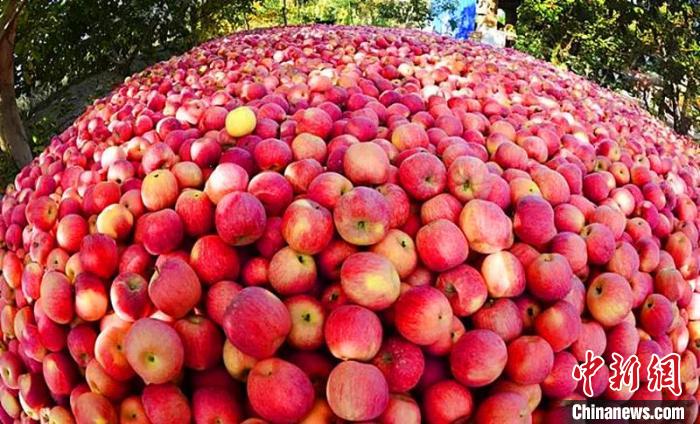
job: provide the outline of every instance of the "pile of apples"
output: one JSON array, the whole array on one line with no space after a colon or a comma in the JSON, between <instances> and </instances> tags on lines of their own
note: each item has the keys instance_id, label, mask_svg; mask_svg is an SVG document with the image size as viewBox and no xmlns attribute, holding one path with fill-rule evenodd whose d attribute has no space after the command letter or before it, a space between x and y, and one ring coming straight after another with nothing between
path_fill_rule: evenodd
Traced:
<instances>
[{"instance_id":1,"label":"pile of apples","mask_svg":"<svg viewBox=\"0 0 700 424\"><path fill-rule=\"evenodd\" d=\"M553 422L565 401L585 398L571 372L589 350L611 362L612 354L639 355L642 383L637 391L609 389L607 365L593 377L593 396L608 399L683 399L697 406L700 341L699 237L700 151L629 100L521 53L409 30L354 27L311 26L244 32L207 43L131 77L108 96L98 100L20 173L1 199L0 229L1 289L0 422L197 424L374 422L379 423L508 423ZM648 360L674 352L681 356L682 395L646 388Z\"/></svg>"}]
</instances>

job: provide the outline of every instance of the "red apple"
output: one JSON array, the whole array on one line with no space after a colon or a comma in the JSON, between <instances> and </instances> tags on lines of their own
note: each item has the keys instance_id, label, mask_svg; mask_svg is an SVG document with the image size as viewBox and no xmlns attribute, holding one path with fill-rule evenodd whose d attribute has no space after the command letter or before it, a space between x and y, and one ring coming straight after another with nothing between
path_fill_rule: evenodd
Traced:
<instances>
[{"instance_id":1,"label":"red apple","mask_svg":"<svg viewBox=\"0 0 700 424\"><path fill-rule=\"evenodd\" d=\"M208 316L215 322L220 325L222 324L226 309L227 309L230 303L242 288L240 285L232 281L224 280L216 283L209 287L206 293L205 302L205 309Z\"/></svg>"},{"instance_id":2,"label":"red apple","mask_svg":"<svg viewBox=\"0 0 700 424\"><path fill-rule=\"evenodd\" d=\"M441 424L445 424L467 420L471 417L475 405L473 398L469 390L453 380L443 380L430 386L425 392L423 399L423 407L426 421L430 423Z\"/></svg>"},{"instance_id":3,"label":"red apple","mask_svg":"<svg viewBox=\"0 0 700 424\"><path fill-rule=\"evenodd\" d=\"M447 171L442 161L436 156L432 154L419 152L407 158L400 163L398 176L401 185L411 197L419 201L423 201L427 200L443 191L446 185L446 178Z\"/></svg>"},{"instance_id":4,"label":"red apple","mask_svg":"<svg viewBox=\"0 0 700 424\"><path fill-rule=\"evenodd\" d=\"M85 379L91 391L101 394L111 400L119 400L126 396L129 387L128 386L127 382L120 381L109 375L96 359L92 359L88 364L85 370Z\"/></svg>"},{"instance_id":5,"label":"red apple","mask_svg":"<svg viewBox=\"0 0 700 424\"><path fill-rule=\"evenodd\" d=\"M450 364L452 373L458 382L468 387L480 387L490 384L500 376L506 365L508 355L506 345L499 335L489 330L472 330L465 333L455 344L450 355Z\"/></svg>"},{"instance_id":6,"label":"red apple","mask_svg":"<svg viewBox=\"0 0 700 424\"><path fill-rule=\"evenodd\" d=\"M282 218L282 234L285 240L292 249L309 255L313 255L322 251L328 244L332 238L333 234L333 222L331 214L328 210L319 204L311 200L301 199L293 202L288 206Z\"/></svg>"},{"instance_id":7,"label":"red apple","mask_svg":"<svg viewBox=\"0 0 700 424\"><path fill-rule=\"evenodd\" d=\"M58 217L59 208L55 201L49 197L43 196L29 201L25 210L27 222L31 225L36 227L44 231L50 231L53 227Z\"/></svg>"},{"instance_id":8,"label":"red apple","mask_svg":"<svg viewBox=\"0 0 700 424\"><path fill-rule=\"evenodd\" d=\"M254 411L265 419L274 422L297 422L311 410L314 400L314 391L311 382L306 374L298 367L286 361L276 358L271 358L260 361L253 367L248 376L247 386L248 399Z\"/></svg>"},{"instance_id":9,"label":"red apple","mask_svg":"<svg viewBox=\"0 0 700 424\"><path fill-rule=\"evenodd\" d=\"M291 330L292 324L288 310L276 296L267 290L257 287L247 287L240 291L233 299L226 311L222 325L228 340L245 354L261 359L272 356L283 343Z\"/></svg>"},{"instance_id":10,"label":"red apple","mask_svg":"<svg viewBox=\"0 0 700 424\"><path fill-rule=\"evenodd\" d=\"M248 185L249 180L248 173L240 166L234 163L222 163L216 166L207 180L203 191L211 202L216 205L222 200L224 196L230 193L235 192L245 191Z\"/></svg>"},{"instance_id":11,"label":"red apple","mask_svg":"<svg viewBox=\"0 0 700 424\"><path fill-rule=\"evenodd\" d=\"M369 252L361 252L350 255L343 263L340 274L341 283L344 293L354 302L373 310L380 310L385 309L395 302L399 296L400 286L399 276L391 262L382 256Z\"/></svg>"},{"instance_id":12,"label":"red apple","mask_svg":"<svg viewBox=\"0 0 700 424\"><path fill-rule=\"evenodd\" d=\"M217 205L215 213L215 224L217 232L224 241L235 246L241 246L253 243L262 236L265 229L266 216L264 208L261 202L251 194L243 192L233 192L224 196Z\"/></svg>"},{"instance_id":13,"label":"red apple","mask_svg":"<svg viewBox=\"0 0 700 424\"><path fill-rule=\"evenodd\" d=\"M154 255L158 255L171 252L179 246L184 236L183 231L183 224L178 214L172 209L163 209L156 212L146 214L141 217L137 222L135 239L141 242L148 253Z\"/></svg>"},{"instance_id":14,"label":"red apple","mask_svg":"<svg viewBox=\"0 0 700 424\"><path fill-rule=\"evenodd\" d=\"M177 162L172 166L171 171L176 178L180 188L197 188L201 186L204 179L201 168L196 163L189 161Z\"/></svg>"},{"instance_id":15,"label":"red apple","mask_svg":"<svg viewBox=\"0 0 700 424\"><path fill-rule=\"evenodd\" d=\"M579 208L569 203L563 203L558 205L554 208L555 220L555 225L558 231L562 232L565 231L576 233L580 232L585 223L585 217Z\"/></svg>"},{"instance_id":16,"label":"red apple","mask_svg":"<svg viewBox=\"0 0 700 424\"><path fill-rule=\"evenodd\" d=\"M166 384L152 384L144 388L141 399L147 417L152 424L164 424L168 423L177 424L185 424L191 422L192 414L188 400L179 388L172 384L168 383Z\"/></svg>"},{"instance_id":17,"label":"red apple","mask_svg":"<svg viewBox=\"0 0 700 424\"><path fill-rule=\"evenodd\" d=\"M192 414L195 422L216 422L222 424L234 424L242 421L244 416L240 402L233 393L214 387L203 387L195 390L192 396Z\"/></svg>"},{"instance_id":18,"label":"red apple","mask_svg":"<svg viewBox=\"0 0 700 424\"><path fill-rule=\"evenodd\" d=\"M572 378L574 367L578 365L576 358L567 351L562 351L555 354L552 369L548 376L541 383L542 392L545 396L557 399L563 398L572 394L576 388L578 382Z\"/></svg>"},{"instance_id":19,"label":"red apple","mask_svg":"<svg viewBox=\"0 0 700 424\"><path fill-rule=\"evenodd\" d=\"M513 228L515 233L522 241L536 246L545 244L551 240L557 233L554 223L554 212L551 205L539 196L525 196L517 202L513 219Z\"/></svg>"},{"instance_id":20,"label":"red apple","mask_svg":"<svg viewBox=\"0 0 700 424\"><path fill-rule=\"evenodd\" d=\"M224 341L223 352L223 359L224 365L227 371L234 379L245 382L250 371L258 361L256 358L245 354L239 350L228 341Z\"/></svg>"},{"instance_id":21,"label":"red apple","mask_svg":"<svg viewBox=\"0 0 700 424\"><path fill-rule=\"evenodd\" d=\"M626 316L630 311L632 307L632 291L629 284L624 278L617 274L613 273L603 273L596 277L591 283L588 289L586 303L589 311L596 320L605 326L613 326L619 324Z\"/></svg>"},{"instance_id":22,"label":"red apple","mask_svg":"<svg viewBox=\"0 0 700 424\"><path fill-rule=\"evenodd\" d=\"M119 407L119 422L129 422L135 424L146 424L149 422L141 400L139 396L130 396L124 399L123 399Z\"/></svg>"},{"instance_id":23,"label":"red apple","mask_svg":"<svg viewBox=\"0 0 700 424\"><path fill-rule=\"evenodd\" d=\"M276 252L270 261L268 269L268 277L270 284L275 291L282 295L291 295L304 293L310 290L316 282L317 273L316 266L313 256L307 255L296 251L289 247L285 247Z\"/></svg>"},{"instance_id":24,"label":"red apple","mask_svg":"<svg viewBox=\"0 0 700 424\"><path fill-rule=\"evenodd\" d=\"M550 247L552 253L563 255L567 260L572 271L577 272L586 266L588 257L586 243L582 237L572 232L565 231L559 233L551 240Z\"/></svg>"},{"instance_id":25,"label":"red apple","mask_svg":"<svg viewBox=\"0 0 700 424\"><path fill-rule=\"evenodd\" d=\"M82 241L80 249L80 262L83 270L91 273L101 278L109 278L116 271L118 263L118 257L117 246L114 240L104 235L96 234L86 236Z\"/></svg>"},{"instance_id":26,"label":"red apple","mask_svg":"<svg viewBox=\"0 0 700 424\"><path fill-rule=\"evenodd\" d=\"M551 254L541 254L528 265L526 271L527 288L531 294L544 301L555 301L563 298L571 289L571 283L573 274L567 258L557 253Z\"/></svg>"},{"instance_id":27,"label":"red apple","mask_svg":"<svg viewBox=\"0 0 700 424\"><path fill-rule=\"evenodd\" d=\"M314 159L304 159L290 163L285 169L284 176L290 184L294 193L305 193L312 180L317 176L323 172L323 166Z\"/></svg>"},{"instance_id":28,"label":"red apple","mask_svg":"<svg viewBox=\"0 0 700 424\"><path fill-rule=\"evenodd\" d=\"M428 137L424 129L417 124L410 123L398 126L393 131L391 137L391 143L401 151L410 149L416 147L427 147L429 143Z\"/></svg>"},{"instance_id":29,"label":"red apple","mask_svg":"<svg viewBox=\"0 0 700 424\"><path fill-rule=\"evenodd\" d=\"M90 392L81 394L77 399L75 407L72 409L75 415L76 421L80 423L85 422L102 422L106 424L117 424L118 420L117 413L110 401L102 395Z\"/></svg>"},{"instance_id":30,"label":"red apple","mask_svg":"<svg viewBox=\"0 0 700 424\"><path fill-rule=\"evenodd\" d=\"M152 318L144 318L135 322L129 330L124 341L124 346L128 362L134 370L146 383L157 384L165 383L174 379L180 373L184 360L184 349L181 341L177 333L170 325Z\"/></svg>"},{"instance_id":31,"label":"red apple","mask_svg":"<svg viewBox=\"0 0 700 424\"><path fill-rule=\"evenodd\" d=\"M605 352L607 341L605 330L600 324L594 321L581 322L580 331L576 340L571 346L570 350L577 360L584 361L588 350L592 351L596 355L600 356Z\"/></svg>"},{"instance_id":32,"label":"red apple","mask_svg":"<svg viewBox=\"0 0 700 424\"><path fill-rule=\"evenodd\" d=\"M544 338L537 336L527 336L523 335L508 344L508 358L505 371L511 380L519 384L538 384L542 382L552 370L554 355L552 349Z\"/></svg>"},{"instance_id":33,"label":"red apple","mask_svg":"<svg viewBox=\"0 0 700 424\"><path fill-rule=\"evenodd\" d=\"M297 121L296 132L297 134L308 133L324 138L330 133L332 126L332 118L323 109L311 107L302 111L297 115L294 116Z\"/></svg>"},{"instance_id":34,"label":"red apple","mask_svg":"<svg viewBox=\"0 0 700 424\"><path fill-rule=\"evenodd\" d=\"M414 240L406 233L397 229L392 229L387 232L386 237L379 242L370 247L371 251L387 258L394 266L400 278L404 278L411 274L416 268L418 257Z\"/></svg>"},{"instance_id":35,"label":"red apple","mask_svg":"<svg viewBox=\"0 0 700 424\"><path fill-rule=\"evenodd\" d=\"M199 190L190 189L182 192L179 196L175 205L175 209L181 220L184 232L188 235L194 237L203 235L209 232L213 225L212 224L214 213L214 208L213 204L207 196Z\"/></svg>"},{"instance_id":36,"label":"red apple","mask_svg":"<svg viewBox=\"0 0 700 424\"><path fill-rule=\"evenodd\" d=\"M494 253L509 248L513 243L514 238L510 219L506 216L502 209L494 203L483 200L475 199L468 202L463 208L459 218L460 227L466 236L470 247L477 252L487 254Z\"/></svg>"},{"instance_id":37,"label":"red apple","mask_svg":"<svg viewBox=\"0 0 700 424\"><path fill-rule=\"evenodd\" d=\"M426 224L439 219L446 219L452 222L457 222L462 209L462 205L459 200L450 194L445 193L441 193L423 203L421 207L421 221Z\"/></svg>"},{"instance_id":38,"label":"red apple","mask_svg":"<svg viewBox=\"0 0 700 424\"><path fill-rule=\"evenodd\" d=\"M190 315L175 322L173 327L178 334L182 342L184 350L184 365L190 369L199 370L204 370L209 369L219 363L222 354L224 339L220 331L212 321L205 317L200 315Z\"/></svg>"},{"instance_id":39,"label":"red apple","mask_svg":"<svg viewBox=\"0 0 700 424\"><path fill-rule=\"evenodd\" d=\"M447 174L447 187L451 194L459 200L463 202L469 202L474 199L483 199L489 187L488 170L483 161L477 158L465 155L457 157L449 166ZM443 156L446 156L446 152L443 152Z\"/></svg>"},{"instance_id":40,"label":"red apple","mask_svg":"<svg viewBox=\"0 0 700 424\"><path fill-rule=\"evenodd\" d=\"M398 394L392 394L385 410L379 418L380 422L388 424L397 424L401 423L412 424L419 424L421 421L421 411L416 401L408 395ZM329 415L332 415L332 411L329 410Z\"/></svg>"},{"instance_id":41,"label":"red apple","mask_svg":"<svg viewBox=\"0 0 700 424\"><path fill-rule=\"evenodd\" d=\"M350 180L354 184L379 185L387 182L389 175L389 169L390 163L386 153L380 146L374 143L357 143L348 147L343 158L343 167L344 173Z\"/></svg>"},{"instance_id":42,"label":"red apple","mask_svg":"<svg viewBox=\"0 0 700 424\"><path fill-rule=\"evenodd\" d=\"M141 188L141 195L143 204L149 211L156 211L174 206L178 196L178 185L176 177L168 170L164 169L160 169L150 172L144 179Z\"/></svg>"},{"instance_id":43,"label":"red apple","mask_svg":"<svg viewBox=\"0 0 700 424\"><path fill-rule=\"evenodd\" d=\"M106 374L112 378L119 381L127 381L136 374L135 373L128 361L125 352L126 348L125 343L126 336L130 327L124 327L112 326L103 330L97 337L95 341L95 358Z\"/></svg>"},{"instance_id":44,"label":"red apple","mask_svg":"<svg viewBox=\"0 0 700 424\"><path fill-rule=\"evenodd\" d=\"M360 245L370 245L379 242L386 234L389 229L390 210L388 203L380 193L366 187L356 187L340 197L333 212L336 229L343 239L353 244Z\"/></svg>"},{"instance_id":45,"label":"red apple","mask_svg":"<svg viewBox=\"0 0 700 424\"><path fill-rule=\"evenodd\" d=\"M68 355L64 353L50 353L43 359L43 373L44 379L49 390L53 393L59 395L69 395L73 388L77 384L78 378L78 372L74 363Z\"/></svg>"},{"instance_id":46,"label":"red apple","mask_svg":"<svg viewBox=\"0 0 700 424\"><path fill-rule=\"evenodd\" d=\"M540 313L534 320L534 324L537 334L547 341L555 353L564 350L577 340L582 329L581 320L580 316L575 308L569 302L561 300L555 303L551 306Z\"/></svg>"},{"instance_id":47,"label":"red apple","mask_svg":"<svg viewBox=\"0 0 700 424\"><path fill-rule=\"evenodd\" d=\"M373 365L352 361L345 361L337 365L331 372L329 376L326 391L326 398L334 414L344 420L357 421L363 421L372 420L380 416L387 406L389 399L389 389L385 378L381 371Z\"/></svg>"},{"instance_id":48,"label":"red apple","mask_svg":"<svg viewBox=\"0 0 700 424\"><path fill-rule=\"evenodd\" d=\"M63 274L56 271L50 271L45 273L42 279L41 284L40 298L42 302L42 309L51 320L59 324L66 324L73 319L75 312L75 308L73 302L73 288L67 277Z\"/></svg>"},{"instance_id":49,"label":"red apple","mask_svg":"<svg viewBox=\"0 0 700 424\"><path fill-rule=\"evenodd\" d=\"M313 159L319 162L324 162L327 157L327 147L325 142L321 137L308 133L302 133L293 138L290 148L291 147L294 159L294 160Z\"/></svg>"},{"instance_id":50,"label":"red apple","mask_svg":"<svg viewBox=\"0 0 700 424\"><path fill-rule=\"evenodd\" d=\"M168 315L176 319L185 316L199 301L201 297L201 285L197 276L193 269L184 261L178 258L172 258L164 261L153 275L148 287L148 294L156 308Z\"/></svg>"},{"instance_id":51,"label":"red apple","mask_svg":"<svg viewBox=\"0 0 700 424\"><path fill-rule=\"evenodd\" d=\"M238 277L240 266L238 254L236 250L227 244L219 237L215 235L208 235L198 239L192 247L189 260L191 266L197 274L203 283L210 285L221 280L234 280Z\"/></svg>"},{"instance_id":52,"label":"red apple","mask_svg":"<svg viewBox=\"0 0 700 424\"><path fill-rule=\"evenodd\" d=\"M449 300L438 290L429 286L416 286L403 293L398 299L394 308L394 314L395 324L400 334L409 341L419 345L428 345L436 342L443 335L449 331L453 315Z\"/></svg>"},{"instance_id":53,"label":"red apple","mask_svg":"<svg viewBox=\"0 0 700 424\"><path fill-rule=\"evenodd\" d=\"M523 330L523 321L517 305L512 300L505 298L489 299L472 317L472 321L476 329L490 330L497 334L506 342L510 341L521 334Z\"/></svg>"},{"instance_id":54,"label":"red apple","mask_svg":"<svg viewBox=\"0 0 700 424\"><path fill-rule=\"evenodd\" d=\"M501 251L487 256L482 263L481 271L488 290L489 295L493 297L514 297L519 295L525 290L526 282L525 271L522 264L512 253L505 251Z\"/></svg>"},{"instance_id":55,"label":"red apple","mask_svg":"<svg viewBox=\"0 0 700 424\"><path fill-rule=\"evenodd\" d=\"M607 340L605 350L605 355L606 359L610 360L612 353L617 353L626 358L635 353L640 340L640 334L633 324L624 321L619 324L611 328L607 333Z\"/></svg>"},{"instance_id":56,"label":"red apple","mask_svg":"<svg viewBox=\"0 0 700 424\"><path fill-rule=\"evenodd\" d=\"M293 199L294 193L294 189L291 183L282 175L273 171L264 171L254 176L251 180L248 186L248 191L256 197L262 203L265 208L266 213L270 216L277 216L282 215Z\"/></svg>"},{"instance_id":57,"label":"red apple","mask_svg":"<svg viewBox=\"0 0 700 424\"><path fill-rule=\"evenodd\" d=\"M56 241L59 246L71 253L79 251L82 240L88 235L88 225L84 218L76 214L70 214L61 218L61 219L58 223L56 231Z\"/></svg>"},{"instance_id":58,"label":"red apple","mask_svg":"<svg viewBox=\"0 0 700 424\"><path fill-rule=\"evenodd\" d=\"M77 276L74 281L75 297L75 314L81 319L85 321L96 321L100 319L106 314L109 302L104 283L99 279L87 273L82 273ZM42 299L42 305L43 305L46 299Z\"/></svg>"},{"instance_id":59,"label":"red apple","mask_svg":"<svg viewBox=\"0 0 700 424\"><path fill-rule=\"evenodd\" d=\"M303 295L299 295L286 299L284 303L290 314L292 325L288 338L289 344L295 348L305 350L313 350L318 348L324 344L324 326L326 319L326 314L320 302L311 296Z\"/></svg>"},{"instance_id":60,"label":"red apple","mask_svg":"<svg viewBox=\"0 0 700 424\"><path fill-rule=\"evenodd\" d=\"M416 247L419 255L422 261L430 270L438 272L444 271L454 267L465 261L469 252L469 247L467 240L462 232L453 222L443 219L432 222L421 228L416 235Z\"/></svg>"},{"instance_id":61,"label":"red apple","mask_svg":"<svg viewBox=\"0 0 700 424\"><path fill-rule=\"evenodd\" d=\"M406 392L412 389L418 384L419 380L423 373L425 364L423 353L418 346L398 337L392 337L385 340L377 354L371 362L380 369L386 378L390 391L395 392Z\"/></svg>"},{"instance_id":62,"label":"red apple","mask_svg":"<svg viewBox=\"0 0 700 424\"><path fill-rule=\"evenodd\" d=\"M96 225L97 232L118 240L122 240L128 237L133 226L134 218L131 212L125 207L119 204L112 204L107 207L97 216Z\"/></svg>"},{"instance_id":63,"label":"red apple","mask_svg":"<svg viewBox=\"0 0 700 424\"><path fill-rule=\"evenodd\" d=\"M367 361L376 355L380 348L383 334L382 326L378 316L369 309L355 305L343 305L335 309L329 314L324 327L324 336L327 347L333 356L342 360L352 360Z\"/></svg>"},{"instance_id":64,"label":"red apple","mask_svg":"<svg viewBox=\"0 0 700 424\"><path fill-rule=\"evenodd\" d=\"M120 319L127 321L135 321L141 318L148 316L152 310L153 306L148 295L148 284L144 278L140 275L132 272L126 272L118 275L112 283L110 290L110 296L112 307Z\"/></svg>"},{"instance_id":65,"label":"red apple","mask_svg":"<svg viewBox=\"0 0 700 424\"><path fill-rule=\"evenodd\" d=\"M597 223L592 223L583 228L581 235L586 243L587 255L590 263L597 265L601 265L605 264L612 259L615 249L615 239L611 230L605 225Z\"/></svg>"},{"instance_id":66,"label":"red apple","mask_svg":"<svg viewBox=\"0 0 700 424\"><path fill-rule=\"evenodd\" d=\"M652 293L643 301L641 311L639 315L640 324L643 329L652 336L657 337L665 334L670 328L674 318L673 307L671 302L665 297L656 293Z\"/></svg>"},{"instance_id":67,"label":"red apple","mask_svg":"<svg viewBox=\"0 0 700 424\"><path fill-rule=\"evenodd\" d=\"M511 392L499 392L488 397L480 403L477 409L475 417L475 423L479 424L498 423L523 423L531 421L528 403L526 398L523 395Z\"/></svg>"},{"instance_id":68,"label":"red apple","mask_svg":"<svg viewBox=\"0 0 700 424\"><path fill-rule=\"evenodd\" d=\"M140 244L132 244L124 249L121 254L118 267L120 273L132 272L144 276L153 268L153 259L143 246ZM68 265L71 260L72 256L66 264L66 272L68 272Z\"/></svg>"},{"instance_id":69,"label":"red apple","mask_svg":"<svg viewBox=\"0 0 700 424\"><path fill-rule=\"evenodd\" d=\"M329 210L333 210L338 202L341 196L350 191L353 187L352 182L344 176L335 172L324 172L313 179L307 188L306 194L309 199L315 201Z\"/></svg>"},{"instance_id":70,"label":"red apple","mask_svg":"<svg viewBox=\"0 0 700 424\"><path fill-rule=\"evenodd\" d=\"M75 363L81 367L86 367L88 363L94 356L95 346L97 335L96 331L88 324L82 324L74 327L68 332L66 342L68 350ZM12 387L11 383L5 382L8 387Z\"/></svg>"},{"instance_id":71,"label":"red apple","mask_svg":"<svg viewBox=\"0 0 700 424\"><path fill-rule=\"evenodd\" d=\"M480 273L475 269L468 265L462 264L442 273L438 276L435 287L442 292L449 300L453 311L456 316L463 317L471 315L480 309L486 300L488 295L487 287Z\"/></svg>"}]
</instances>

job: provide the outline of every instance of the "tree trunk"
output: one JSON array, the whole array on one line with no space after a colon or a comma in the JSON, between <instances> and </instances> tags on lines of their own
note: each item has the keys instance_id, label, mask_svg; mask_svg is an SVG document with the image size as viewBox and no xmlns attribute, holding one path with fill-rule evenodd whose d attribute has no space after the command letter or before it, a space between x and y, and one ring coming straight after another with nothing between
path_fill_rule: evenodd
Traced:
<instances>
[{"instance_id":1,"label":"tree trunk","mask_svg":"<svg viewBox=\"0 0 700 424\"><path fill-rule=\"evenodd\" d=\"M682 105L679 116L680 123L679 127L678 132L683 135L687 135L690 131L692 125L692 121L689 115L690 104L692 103L694 95L696 89L694 81L691 79L685 89L682 95Z\"/></svg>"},{"instance_id":2,"label":"tree trunk","mask_svg":"<svg viewBox=\"0 0 700 424\"><path fill-rule=\"evenodd\" d=\"M248 17L248 13L247 11L243 11L243 18L246 30L250 30L250 25Z\"/></svg>"},{"instance_id":3,"label":"tree trunk","mask_svg":"<svg viewBox=\"0 0 700 424\"><path fill-rule=\"evenodd\" d=\"M32 153L27 141L27 137L19 113L15 97L14 84L14 59L13 54L17 23L17 17L24 3L23 1L18 4L17 0L9 0L1 18L2 26L2 32L0 40L0 150L10 154L18 167L22 167L32 161Z\"/></svg>"},{"instance_id":4,"label":"tree trunk","mask_svg":"<svg viewBox=\"0 0 700 424\"><path fill-rule=\"evenodd\" d=\"M287 0L282 0L282 9L283 25L286 27L288 25L287 14Z\"/></svg>"}]
</instances>

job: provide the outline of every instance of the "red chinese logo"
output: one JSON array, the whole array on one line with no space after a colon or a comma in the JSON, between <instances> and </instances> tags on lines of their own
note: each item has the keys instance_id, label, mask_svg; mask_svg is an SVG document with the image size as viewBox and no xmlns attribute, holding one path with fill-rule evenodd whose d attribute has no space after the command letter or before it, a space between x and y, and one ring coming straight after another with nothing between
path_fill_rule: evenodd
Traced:
<instances>
[{"instance_id":1,"label":"red chinese logo","mask_svg":"<svg viewBox=\"0 0 700 424\"><path fill-rule=\"evenodd\" d=\"M624 359L619 353L613 353L612 356L613 361L610 365L611 374L609 378L610 389L614 391L621 391L624 387L629 389L629 391L634 392L639 388L639 379L640 361L634 354L626 359Z\"/></svg>"},{"instance_id":2,"label":"red chinese logo","mask_svg":"<svg viewBox=\"0 0 700 424\"><path fill-rule=\"evenodd\" d=\"M680 377L680 355L676 353L671 353L663 357L653 354L647 368L649 378L646 386L651 391L659 391L666 389L678 397L682 392ZM614 391L620 391L624 388L632 392L638 390L640 383L639 375L641 364L637 356L633 355L625 359L619 353L613 353L610 367L609 388ZM576 365L572 371L572 377L577 381L583 381L582 387L584 396L593 397L592 379L600 368L605 364L603 358L587 350L584 362Z\"/></svg>"},{"instance_id":3,"label":"red chinese logo","mask_svg":"<svg viewBox=\"0 0 700 424\"><path fill-rule=\"evenodd\" d=\"M680 380L680 355L676 353L671 353L661 358L655 354L652 355L648 368L648 373L649 377L648 384L649 391L660 391L667 388L674 395L679 396L682 392Z\"/></svg>"},{"instance_id":4,"label":"red chinese logo","mask_svg":"<svg viewBox=\"0 0 700 424\"><path fill-rule=\"evenodd\" d=\"M572 371L572 377L577 381L583 380L583 394L588 397L593 397L592 380L598 370L604 365L604 361L602 357L595 355L592 351L587 350L584 362L575 366Z\"/></svg>"}]
</instances>

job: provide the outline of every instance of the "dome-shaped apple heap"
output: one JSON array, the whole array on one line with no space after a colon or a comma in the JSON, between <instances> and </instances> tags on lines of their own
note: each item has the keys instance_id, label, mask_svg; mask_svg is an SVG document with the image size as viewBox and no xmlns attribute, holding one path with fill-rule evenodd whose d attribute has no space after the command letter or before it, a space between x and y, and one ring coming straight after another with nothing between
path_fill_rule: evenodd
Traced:
<instances>
[{"instance_id":1,"label":"dome-shaped apple heap","mask_svg":"<svg viewBox=\"0 0 700 424\"><path fill-rule=\"evenodd\" d=\"M208 43L127 79L110 96L96 101L17 177L0 202L1 289L0 422L43 418L53 423L148 422L155 424L331 422L335 419L389 423L447 423L472 418L478 423L546 421L562 401L584 396L571 372L589 350L610 362L612 353L640 356L643 389L615 392L607 386L608 367L594 381L594 395L611 399L685 399L697 404L700 315L698 212L700 174L698 149L628 101L578 77L521 54L407 30L313 26L241 33ZM645 390L650 356L680 353L682 395Z\"/></svg>"}]
</instances>

